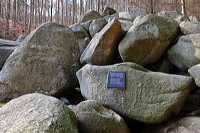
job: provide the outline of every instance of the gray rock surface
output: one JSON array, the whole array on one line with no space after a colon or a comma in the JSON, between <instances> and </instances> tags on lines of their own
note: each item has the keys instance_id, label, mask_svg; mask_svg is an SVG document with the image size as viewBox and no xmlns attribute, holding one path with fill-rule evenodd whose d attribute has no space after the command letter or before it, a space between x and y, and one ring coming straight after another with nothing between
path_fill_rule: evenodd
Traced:
<instances>
[{"instance_id":1,"label":"gray rock surface","mask_svg":"<svg viewBox=\"0 0 200 133\"><path fill-rule=\"evenodd\" d=\"M97 34L96 33L100 32L107 23L105 19L101 18L101 19L92 20L94 21L91 23L89 28L90 36L93 37Z\"/></svg>"},{"instance_id":2,"label":"gray rock surface","mask_svg":"<svg viewBox=\"0 0 200 133\"><path fill-rule=\"evenodd\" d=\"M200 132L200 118L198 117L191 117L187 116L189 117L184 117L178 120L178 123L183 126L194 131L199 132Z\"/></svg>"},{"instance_id":3,"label":"gray rock surface","mask_svg":"<svg viewBox=\"0 0 200 133\"><path fill-rule=\"evenodd\" d=\"M90 20L82 23L81 24L87 31L89 34L89 27L93 20Z\"/></svg>"},{"instance_id":4,"label":"gray rock surface","mask_svg":"<svg viewBox=\"0 0 200 133\"><path fill-rule=\"evenodd\" d=\"M186 35L187 36L181 36L177 43L170 48L169 49L167 52L167 56L170 62L174 65L180 70L182 71L186 71L193 66L199 63L200 63L200 58L199 60L196 56L195 58L195 48L191 40L190 36Z\"/></svg>"},{"instance_id":5,"label":"gray rock surface","mask_svg":"<svg viewBox=\"0 0 200 133\"><path fill-rule=\"evenodd\" d=\"M137 63L141 65L146 65L154 63L160 58L165 51L168 46L172 43L179 34L179 27L177 22L171 19L158 16L154 15L147 15L142 18L140 18L140 21L134 22L133 26L130 29L126 34L124 38L121 41L119 45L119 52L123 61L126 62L133 62Z\"/></svg>"},{"instance_id":6,"label":"gray rock surface","mask_svg":"<svg viewBox=\"0 0 200 133\"><path fill-rule=\"evenodd\" d=\"M118 52L117 49L119 42L123 34L123 29L122 31L121 25L119 21L115 19L114 19L106 25L100 32L95 35L90 42L81 56L80 60L82 65L89 63L89 64L104 65L111 64L116 60Z\"/></svg>"},{"instance_id":7,"label":"gray rock surface","mask_svg":"<svg viewBox=\"0 0 200 133\"><path fill-rule=\"evenodd\" d=\"M122 29L127 32L133 25L133 22L131 21L123 20L119 20L119 21L121 24Z\"/></svg>"},{"instance_id":8,"label":"gray rock surface","mask_svg":"<svg viewBox=\"0 0 200 133\"><path fill-rule=\"evenodd\" d=\"M134 21L134 17L133 19L131 15L129 12L121 12L117 13L119 14L119 19L127 20L130 21Z\"/></svg>"},{"instance_id":9,"label":"gray rock surface","mask_svg":"<svg viewBox=\"0 0 200 133\"><path fill-rule=\"evenodd\" d=\"M195 47L195 56L200 59L200 38L199 40L200 36L200 33L196 34L190 34L189 36L192 42Z\"/></svg>"},{"instance_id":10,"label":"gray rock surface","mask_svg":"<svg viewBox=\"0 0 200 133\"><path fill-rule=\"evenodd\" d=\"M96 11L92 10L88 11L87 11L84 15L81 21L82 22L86 22L90 20L99 19L103 17Z\"/></svg>"},{"instance_id":11,"label":"gray rock surface","mask_svg":"<svg viewBox=\"0 0 200 133\"><path fill-rule=\"evenodd\" d=\"M66 91L75 86L78 82L75 75L76 71L80 68L79 57L79 50L78 43L76 37L70 28L54 23L45 23L39 27L29 35L23 43L10 55L0 73L0 101L5 100L9 100L20 96L24 94L36 92L45 94L50 95L57 95L62 92Z\"/></svg>"},{"instance_id":12,"label":"gray rock surface","mask_svg":"<svg viewBox=\"0 0 200 133\"><path fill-rule=\"evenodd\" d=\"M18 42L22 42L24 40L26 40L24 39L28 36L24 35L20 35L22 36L19 36L17 40Z\"/></svg>"},{"instance_id":13,"label":"gray rock surface","mask_svg":"<svg viewBox=\"0 0 200 133\"><path fill-rule=\"evenodd\" d=\"M195 16L190 16L189 19L191 22L196 23L200 23L199 19Z\"/></svg>"},{"instance_id":14,"label":"gray rock surface","mask_svg":"<svg viewBox=\"0 0 200 133\"><path fill-rule=\"evenodd\" d=\"M86 100L88 101L84 101L73 107L72 108L73 112L74 111L78 121L79 133L130 133L130 132L122 117L110 109L108 109L104 107L99 103L93 100Z\"/></svg>"},{"instance_id":15,"label":"gray rock surface","mask_svg":"<svg viewBox=\"0 0 200 133\"><path fill-rule=\"evenodd\" d=\"M183 76L173 75L149 71L138 65L134 63L123 63L107 66L95 66L88 64L83 67L77 72L77 76L79 80L82 95L87 99L91 99L96 100L102 104L120 114L133 119L137 120L141 122L154 124L156 123L160 123L168 119L171 114L176 114L180 111L183 106L188 95L194 84L192 78L187 76ZM107 88L107 77L108 71L124 71L126 74L125 89Z\"/></svg>"},{"instance_id":16,"label":"gray rock surface","mask_svg":"<svg viewBox=\"0 0 200 133\"><path fill-rule=\"evenodd\" d=\"M36 93L32 93L34 94L28 94L12 100L2 107L0 109L0 132L3 133L78 133L77 128L77 122L76 117L73 111L70 109L63 103L57 99L52 97Z\"/></svg>"},{"instance_id":17,"label":"gray rock surface","mask_svg":"<svg viewBox=\"0 0 200 133\"><path fill-rule=\"evenodd\" d=\"M183 15L183 14L176 11L162 11L158 13L158 16L166 17L172 19L173 19L179 23L181 23L183 21L188 21L189 20L187 16Z\"/></svg>"},{"instance_id":18,"label":"gray rock surface","mask_svg":"<svg viewBox=\"0 0 200 133\"><path fill-rule=\"evenodd\" d=\"M70 27L75 34L78 40L79 48L81 55L87 46L89 42L88 39L90 40L90 36L86 29L80 24L76 24L71 26Z\"/></svg>"},{"instance_id":19,"label":"gray rock surface","mask_svg":"<svg viewBox=\"0 0 200 133\"><path fill-rule=\"evenodd\" d=\"M195 81L196 84L199 88L200 86L200 64L198 64L194 66L189 69L188 71L190 75L191 76L192 76Z\"/></svg>"},{"instance_id":20,"label":"gray rock surface","mask_svg":"<svg viewBox=\"0 0 200 133\"><path fill-rule=\"evenodd\" d=\"M184 21L180 23L180 30L181 30L183 34L188 35L189 34L193 34L200 33L200 23L196 23L188 21Z\"/></svg>"},{"instance_id":21,"label":"gray rock surface","mask_svg":"<svg viewBox=\"0 0 200 133\"><path fill-rule=\"evenodd\" d=\"M106 6L103 11L102 14L102 16L111 15L115 14L116 12L117 11L112 8L107 6Z\"/></svg>"},{"instance_id":22,"label":"gray rock surface","mask_svg":"<svg viewBox=\"0 0 200 133\"><path fill-rule=\"evenodd\" d=\"M131 15L133 19L134 19L139 16L144 16L148 14L147 12L148 11L142 8L137 7L133 5L134 6L129 6L128 9L128 11Z\"/></svg>"},{"instance_id":23,"label":"gray rock surface","mask_svg":"<svg viewBox=\"0 0 200 133\"><path fill-rule=\"evenodd\" d=\"M1 70L4 64L7 59L11 54L17 47L20 43L15 41L11 41L2 39L0 39L0 70Z\"/></svg>"}]
</instances>

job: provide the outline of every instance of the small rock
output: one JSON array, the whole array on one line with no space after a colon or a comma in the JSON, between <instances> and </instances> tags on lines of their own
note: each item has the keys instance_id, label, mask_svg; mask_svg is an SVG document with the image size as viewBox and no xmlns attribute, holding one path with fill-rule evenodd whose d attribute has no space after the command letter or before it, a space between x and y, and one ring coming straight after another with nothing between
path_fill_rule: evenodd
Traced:
<instances>
[{"instance_id":1,"label":"small rock","mask_svg":"<svg viewBox=\"0 0 200 133\"><path fill-rule=\"evenodd\" d=\"M180 23L180 29L184 35L193 34L200 33L200 23L196 23L188 21L184 21Z\"/></svg>"},{"instance_id":2,"label":"small rock","mask_svg":"<svg viewBox=\"0 0 200 133\"><path fill-rule=\"evenodd\" d=\"M75 113L78 121L79 132L82 133L130 133L130 132L122 117L121 118L118 114L111 110L103 107L101 104L93 100L87 100L89 101L84 101L75 106L71 108Z\"/></svg>"},{"instance_id":3,"label":"small rock","mask_svg":"<svg viewBox=\"0 0 200 133\"><path fill-rule=\"evenodd\" d=\"M195 131L199 131L200 133L200 118L198 117L185 117L181 118L178 122L179 124L187 128Z\"/></svg>"},{"instance_id":4,"label":"small rock","mask_svg":"<svg viewBox=\"0 0 200 133\"><path fill-rule=\"evenodd\" d=\"M183 15L183 14L176 11L162 11L158 13L158 16L166 17L172 19L173 19L179 23L181 23L183 21L188 21L189 20L187 16Z\"/></svg>"},{"instance_id":5,"label":"small rock","mask_svg":"<svg viewBox=\"0 0 200 133\"><path fill-rule=\"evenodd\" d=\"M191 16L190 15L189 20L194 23L199 23L200 25L200 23L199 19L195 16Z\"/></svg>"},{"instance_id":6,"label":"small rock","mask_svg":"<svg viewBox=\"0 0 200 133\"><path fill-rule=\"evenodd\" d=\"M108 23L104 20L106 19L101 18L101 19L92 20L94 21L91 23L89 28L90 36L92 37L96 36L94 35L103 29L103 27Z\"/></svg>"},{"instance_id":7,"label":"small rock","mask_svg":"<svg viewBox=\"0 0 200 133\"><path fill-rule=\"evenodd\" d=\"M20 35L22 36L19 36L17 40L18 42L22 42L24 40L26 40L24 39L28 36L24 35Z\"/></svg>"},{"instance_id":8,"label":"small rock","mask_svg":"<svg viewBox=\"0 0 200 133\"><path fill-rule=\"evenodd\" d=\"M111 15L115 14L116 12L117 11L112 8L107 6L106 6L103 11L102 14L102 16Z\"/></svg>"},{"instance_id":9,"label":"small rock","mask_svg":"<svg viewBox=\"0 0 200 133\"><path fill-rule=\"evenodd\" d=\"M148 14L146 10L135 6L133 5L134 6L129 6L128 9L128 11L131 15L133 19L134 19L139 16L143 16L142 17Z\"/></svg>"},{"instance_id":10,"label":"small rock","mask_svg":"<svg viewBox=\"0 0 200 133\"><path fill-rule=\"evenodd\" d=\"M200 63L200 58L199 60L196 56L195 58L195 48L191 40L192 40L191 36L185 35L187 36L181 36L177 43L170 48L169 49L167 52L167 56L170 62L174 65L180 70L182 71L186 71L193 66L199 63Z\"/></svg>"},{"instance_id":11,"label":"small rock","mask_svg":"<svg viewBox=\"0 0 200 133\"><path fill-rule=\"evenodd\" d=\"M133 26L133 22L131 21L123 20L119 20L119 21L121 24L122 29L126 32Z\"/></svg>"},{"instance_id":12,"label":"small rock","mask_svg":"<svg viewBox=\"0 0 200 133\"><path fill-rule=\"evenodd\" d=\"M90 20L99 19L103 17L96 11L92 10L89 11L87 11L84 15L81 21L82 23Z\"/></svg>"},{"instance_id":13,"label":"small rock","mask_svg":"<svg viewBox=\"0 0 200 133\"><path fill-rule=\"evenodd\" d=\"M121 12L117 13L119 14L119 19L127 20L130 21L134 21L134 17L133 19L131 15L129 12Z\"/></svg>"}]
</instances>

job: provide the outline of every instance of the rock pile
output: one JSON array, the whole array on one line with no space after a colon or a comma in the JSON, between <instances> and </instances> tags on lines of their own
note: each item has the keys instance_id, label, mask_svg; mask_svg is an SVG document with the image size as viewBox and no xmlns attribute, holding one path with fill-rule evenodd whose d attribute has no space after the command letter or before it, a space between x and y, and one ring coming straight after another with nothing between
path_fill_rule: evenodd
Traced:
<instances>
[{"instance_id":1,"label":"rock pile","mask_svg":"<svg viewBox=\"0 0 200 133\"><path fill-rule=\"evenodd\" d=\"M199 131L198 121L194 123L197 125L187 125L192 121L196 121L196 116L192 119L186 115L200 115L197 110L200 105L200 95L199 91L200 83L200 56L199 52L200 40L200 22L196 17L192 16L188 18L186 16L174 11L163 11L157 14L150 14L144 9L139 8L135 6L130 6L126 12L119 12L107 6L101 14L95 11L88 11L82 18L81 23L69 26L64 26L54 23L46 23L42 25L25 38L21 37L18 41L14 42L19 45L10 45L0 40L0 73L0 102L10 101L0 109L0 132L63 132L68 133L75 132L88 133L97 132L114 133L118 132L122 133L137 132L182 132ZM52 96L56 97L65 95L74 90L75 87L80 87L80 92L86 101L84 101L75 106L69 105L70 109ZM128 121L134 120L145 123L139 131L128 128L132 126ZM184 111L188 111L184 117L177 116ZM110 73L115 72L113 80ZM15 121L10 121L12 116ZM172 115L176 115L176 119L172 117Z\"/></svg>"}]
</instances>

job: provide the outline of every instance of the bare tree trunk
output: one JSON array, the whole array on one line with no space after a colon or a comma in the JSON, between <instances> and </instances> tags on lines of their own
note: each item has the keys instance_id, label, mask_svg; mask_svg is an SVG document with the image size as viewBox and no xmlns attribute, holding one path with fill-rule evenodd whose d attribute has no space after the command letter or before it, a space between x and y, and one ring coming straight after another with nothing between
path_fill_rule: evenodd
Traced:
<instances>
[{"instance_id":1,"label":"bare tree trunk","mask_svg":"<svg viewBox=\"0 0 200 133\"><path fill-rule=\"evenodd\" d=\"M24 17L24 33L26 36L26 29L27 17L27 0L25 0L25 4Z\"/></svg>"},{"instance_id":2,"label":"bare tree trunk","mask_svg":"<svg viewBox=\"0 0 200 133\"><path fill-rule=\"evenodd\" d=\"M61 0L62 8L62 14L61 23L63 26L64 20L64 5L63 0Z\"/></svg>"},{"instance_id":3,"label":"bare tree trunk","mask_svg":"<svg viewBox=\"0 0 200 133\"><path fill-rule=\"evenodd\" d=\"M51 0L51 14L50 21L53 22L53 17L52 19L53 15L52 12L53 14L53 0Z\"/></svg>"},{"instance_id":4,"label":"bare tree trunk","mask_svg":"<svg viewBox=\"0 0 200 133\"><path fill-rule=\"evenodd\" d=\"M10 30L9 26L10 14L10 0L7 0L7 10L6 23L5 37L7 39L9 39L9 28Z\"/></svg>"},{"instance_id":5,"label":"bare tree trunk","mask_svg":"<svg viewBox=\"0 0 200 133\"><path fill-rule=\"evenodd\" d=\"M60 13L60 0L58 0L58 2L57 7L58 5L57 10L58 8L57 19L58 23L59 23Z\"/></svg>"},{"instance_id":6,"label":"bare tree trunk","mask_svg":"<svg viewBox=\"0 0 200 133\"><path fill-rule=\"evenodd\" d=\"M185 15L186 14L185 7L185 0L181 0L181 13Z\"/></svg>"},{"instance_id":7,"label":"bare tree trunk","mask_svg":"<svg viewBox=\"0 0 200 133\"><path fill-rule=\"evenodd\" d=\"M29 15L29 22L28 29L28 33L32 32L31 31L32 20L31 20L33 15L32 12L33 4L33 0L30 0L30 4Z\"/></svg>"}]
</instances>

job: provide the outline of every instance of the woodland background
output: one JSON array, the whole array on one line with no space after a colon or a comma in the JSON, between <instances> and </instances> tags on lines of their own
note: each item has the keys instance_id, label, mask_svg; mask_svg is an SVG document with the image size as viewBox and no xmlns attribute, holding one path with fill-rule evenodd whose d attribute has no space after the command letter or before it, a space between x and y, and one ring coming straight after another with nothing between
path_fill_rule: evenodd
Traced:
<instances>
[{"instance_id":1,"label":"woodland background","mask_svg":"<svg viewBox=\"0 0 200 133\"><path fill-rule=\"evenodd\" d=\"M147 9L151 13L156 13L165 10L173 10L181 12L181 0L0 0L0 38L12 40L16 40L21 35L27 35L38 26L43 23L48 21L59 23L63 25L71 25L79 22L85 12L89 10L95 10L101 13L106 5L114 8L118 12L123 11L127 11L127 7L131 5L135 5L139 7ZM187 17L193 15L200 19L200 0L184 0L185 4L185 9Z\"/></svg>"}]
</instances>

